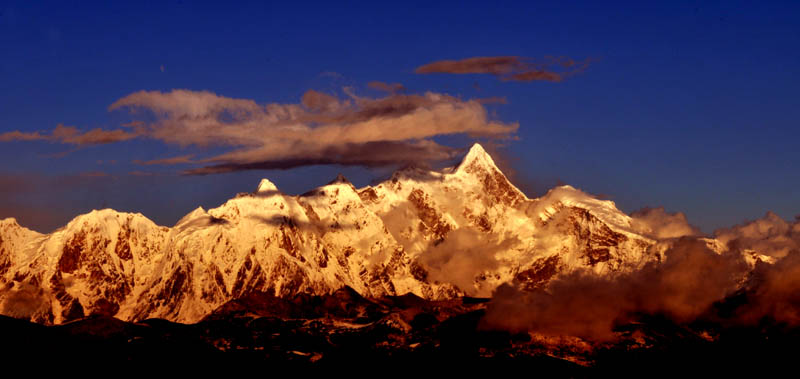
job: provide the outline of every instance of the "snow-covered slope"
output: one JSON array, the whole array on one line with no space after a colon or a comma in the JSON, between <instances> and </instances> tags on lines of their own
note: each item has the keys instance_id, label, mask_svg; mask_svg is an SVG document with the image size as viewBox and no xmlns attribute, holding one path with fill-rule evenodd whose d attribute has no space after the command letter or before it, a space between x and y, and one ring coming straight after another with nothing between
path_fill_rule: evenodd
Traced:
<instances>
[{"instance_id":1,"label":"snow-covered slope","mask_svg":"<svg viewBox=\"0 0 800 379\"><path fill-rule=\"evenodd\" d=\"M170 231L163 249L163 258L153 267L153 273L132 302L127 303L118 316L127 319L156 317L189 322L197 321L225 302L253 291L269 292L279 296L291 296L299 293L326 294L347 285L365 296L377 297L412 292L423 297L436 299L454 296L458 292L450 285L430 285L416 279L412 272L414 265L403 249L386 231L380 219L364 207L352 184L342 178L302 196L285 196L265 179L254 194L243 194L208 212L199 208L180 220Z\"/></svg>"},{"instance_id":2,"label":"snow-covered slope","mask_svg":"<svg viewBox=\"0 0 800 379\"><path fill-rule=\"evenodd\" d=\"M569 186L557 187L539 199L529 199L509 181L480 145L475 144L459 165L439 172L407 167L380 184L358 189L342 177L300 196L287 196L265 178L253 193L241 194L212 210L195 209L171 228L158 226L140 214L121 213L108 209L78 216L63 228L47 236L22 228L12 219L0 221L0 313L47 323L59 323L93 313L112 315L129 321L155 317L182 322L196 322L224 303L252 292L268 292L280 296L330 293L347 285L368 298L413 293L426 299L443 299L461 295L488 296L501 283L514 282L529 288L542 287L555 276L576 270L588 270L604 275L628 272L660 257L654 241L632 231L631 218L618 210L611 201L599 200Z\"/></svg>"},{"instance_id":3,"label":"snow-covered slope","mask_svg":"<svg viewBox=\"0 0 800 379\"><path fill-rule=\"evenodd\" d=\"M168 229L158 226L140 214L121 213L107 209L78 216L64 227L48 235L42 235L22 228L14 222L6 220L2 235L4 249L0 256L10 253L12 258L10 266L0 272L3 282L0 294L0 310L5 314L30 318L38 322L57 323L92 313L116 315L120 305L132 297L135 288L143 285L152 275L153 263L160 259ZM9 250L5 247L9 245L16 246L16 250Z\"/></svg>"},{"instance_id":4,"label":"snow-covered slope","mask_svg":"<svg viewBox=\"0 0 800 379\"><path fill-rule=\"evenodd\" d=\"M653 241L630 231L630 217L619 211L612 202L599 200L568 186L558 187L539 199L529 199L505 177L482 147L476 143L459 166L439 172L411 169L398 172L388 181L359 191L372 211L381 217L391 233L413 257L425 263L428 269L435 272L434 278L449 280L471 295L487 296L501 283L517 280L532 288L543 285L554 275L578 269L589 269L599 273L611 273L635 268L655 258L647 252Z\"/></svg>"}]
</instances>

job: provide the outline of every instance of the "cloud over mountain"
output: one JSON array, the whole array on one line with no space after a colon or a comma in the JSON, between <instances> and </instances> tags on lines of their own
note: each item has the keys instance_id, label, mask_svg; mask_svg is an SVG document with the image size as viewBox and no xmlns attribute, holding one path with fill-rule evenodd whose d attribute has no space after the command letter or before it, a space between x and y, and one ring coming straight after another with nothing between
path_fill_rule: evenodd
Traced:
<instances>
[{"instance_id":1,"label":"cloud over mountain","mask_svg":"<svg viewBox=\"0 0 800 379\"><path fill-rule=\"evenodd\" d=\"M791 223L784 220L772 212L767 212L764 217L743 224L717 230L714 234L717 239L731 247L746 250L754 250L769 256L779 258L786 256L791 251L800 251L800 216L796 221Z\"/></svg>"},{"instance_id":2,"label":"cloud over mountain","mask_svg":"<svg viewBox=\"0 0 800 379\"><path fill-rule=\"evenodd\" d=\"M724 299L738 289L738 285L747 273L747 267L741 256L735 253L717 254L698 240L686 239L679 241L666 251L664 261L651 263L640 270L615 277L594 275L584 272L577 272L563 277L551 283L548 289L526 292L508 284L498 289L488 310L486 322L490 327L513 330L528 330L548 335L570 335L600 341L616 339L615 326L633 320L640 314L662 314L680 323L692 321L709 311L713 304Z\"/></svg>"},{"instance_id":3,"label":"cloud over mountain","mask_svg":"<svg viewBox=\"0 0 800 379\"><path fill-rule=\"evenodd\" d=\"M633 220L632 225L637 232L659 239L672 238L677 238L687 236L697 236L701 234L698 228L689 224L685 215L681 212L671 213L667 213L663 207L651 208L646 207L636 211L631 214Z\"/></svg>"}]
</instances>

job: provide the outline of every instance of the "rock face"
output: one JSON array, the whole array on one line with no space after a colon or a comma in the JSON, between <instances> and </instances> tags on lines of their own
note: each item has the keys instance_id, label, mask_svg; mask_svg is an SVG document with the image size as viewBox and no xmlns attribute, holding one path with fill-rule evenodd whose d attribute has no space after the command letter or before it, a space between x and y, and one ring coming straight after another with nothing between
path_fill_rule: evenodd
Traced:
<instances>
[{"instance_id":1,"label":"rock face","mask_svg":"<svg viewBox=\"0 0 800 379\"><path fill-rule=\"evenodd\" d=\"M501 283L516 282L530 289L543 287L555 276L578 269L609 275L634 269L659 258L652 240L631 231L631 218L618 210L612 202L599 200L569 186L557 187L539 199L529 199L508 180L481 146L474 145L459 166L439 171L405 168L383 183L358 189L342 177L300 196L286 196L265 178L254 193L241 194L212 210L195 209L171 228L159 226L143 216L106 209L82 215L52 234L44 235L23 228L12 219L0 221L0 313L43 323L60 323L95 313L133 321L156 317L186 323L197 322L223 304L256 292L288 297L300 294L325 295L347 286L369 299L411 293L433 301L462 295L489 296Z\"/></svg>"}]
</instances>

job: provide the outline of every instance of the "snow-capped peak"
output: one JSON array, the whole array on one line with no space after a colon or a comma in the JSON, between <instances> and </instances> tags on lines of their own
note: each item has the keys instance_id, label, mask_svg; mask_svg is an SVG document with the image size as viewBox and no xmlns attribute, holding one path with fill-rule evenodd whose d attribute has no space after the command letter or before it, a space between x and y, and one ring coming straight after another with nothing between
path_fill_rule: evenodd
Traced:
<instances>
[{"instance_id":1,"label":"snow-capped peak","mask_svg":"<svg viewBox=\"0 0 800 379\"><path fill-rule=\"evenodd\" d=\"M197 219L201 217L208 217L208 212L200 206L188 214L183 217L176 223L176 227L180 226L186 223Z\"/></svg>"},{"instance_id":2,"label":"snow-capped peak","mask_svg":"<svg viewBox=\"0 0 800 379\"><path fill-rule=\"evenodd\" d=\"M0 219L0 233L4 232L25 233L33 235L38 235L39 233L29 229L19 224L16 218L10 217L4 219ZM0 238L0 244L2 244L2 238Z\"/></svg>"},{"instance_id":3,"label":"snow-capped peak","mask_svg":"<svg viewBox=\"0 0 800 379\"><path fill-rule=\"evenodd\" d=\"M475 167L492 168L497 169L497 166L491 157L479 143L475 143L470 149L458 167L456 172L462 172L469 171Z\"/></svg>"},{"instance_id":4,"label":"snow-capped peak","mask_svg":"<svg viewBox=\"0 0 800 379\"><path fill-rule=\"evenodd\" d=\"M266 194L279 192L277 186L269 180L265 178L262 178L257 188L256 193L257 194Z\"/></svg>"},{"instance_id":5,"label":"snow-capped peak","mask_svg":"<svg viewBox=\"0 0 800 379\"><path fill-rule=\"evenodd\" d=\"M19 224L16 219L17 218L10 217L9 218L1 219L0 221L0 225L7 226L5 225L14 226L19 226Z\"/></svg>"},{"instance_id":6,"label":"snow-capped peak","mask_svg":"<svg viewBox=\"0 0 800 379\"><path fill-rule=\"evenodd\" d=\"M571 206L579 207L588 211L616 230L623 231L629 230L631 226L631 217L618 210L614 202L609 200L602 200L588 194L570 185L562 185L549 190L547 194L538 199L541 211L538 216L543 220L549 219L555 211L554 205L557 204L570 207Z\"/></svg>"},{"instance_id":7,"label":"snow-capped peak","mask_svg":"<svg viewBox=\"0 0 800 379\"><path fill-rule=\"evenodd\" d=\"M328 183L328 185L335 184L351 184L351 183L343 174L339 173L335 179Z\"/></svg>"}]
</instances>

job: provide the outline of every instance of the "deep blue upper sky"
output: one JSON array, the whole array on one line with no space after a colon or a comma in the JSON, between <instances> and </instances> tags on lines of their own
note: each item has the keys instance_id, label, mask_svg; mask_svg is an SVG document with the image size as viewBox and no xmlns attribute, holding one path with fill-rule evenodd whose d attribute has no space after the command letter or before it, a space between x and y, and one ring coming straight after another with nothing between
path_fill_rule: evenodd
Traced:
<instances>
[{"instance_id":1,"label":"deep blue upper sky","mask_svg":"<svg viewBox=\"0 0 800 379\"><path fill-rule=\"evenodd\" d=\"M172 1L88 4L84 3L12 1L0 4L0 131L48 131L60 123L81 128L117 128L129 119L127 113L106 111L111 102L138 90L204 89L225 96L262 102L297 103L306 90L338 91L343 85L364 88L369 81L402 82L412 94L433 91L466 98L503 96L509 104L488 106L498 120L520 123L519 139L508 145L507 152L516 171L515 180L529 196L538 196L560 181L612 199L627 213L645 206L663 206L670 212L680 211L705 231L759 217L770 209L788 220L800 212L800 171L796 167L800 137L800 2L666 1L661 4L580 2L443 4L374 2L348 6L335 3L222 5ZM309 167L284 171L264 171L196 177L169 175L175 169L159 167L165 175L143 177L126 174L143 168L131 162L179 155L182 149L149 139L80 149L60 156L71 147L42 141L0 143L0 217L16 216L22 224L47 232L78 213L105 206L141 213L167 226L198 205L212 208L238 192L251 191L261 177L269 177L285 192L296 193L324 183L341 171L359 186L385 173L350 167ZM420 65L443 59L509 55L538 58L548 55L593 60L587 70L562 82L503 82L489 75L418 75L413 72ZM99 171L109 176L90 176Z\"/></svg>"}]
</instances>

